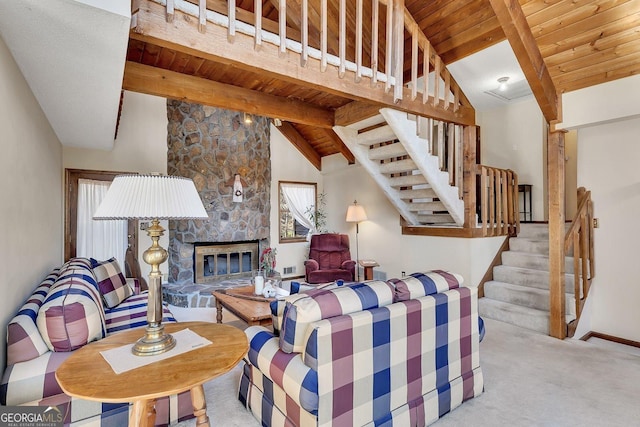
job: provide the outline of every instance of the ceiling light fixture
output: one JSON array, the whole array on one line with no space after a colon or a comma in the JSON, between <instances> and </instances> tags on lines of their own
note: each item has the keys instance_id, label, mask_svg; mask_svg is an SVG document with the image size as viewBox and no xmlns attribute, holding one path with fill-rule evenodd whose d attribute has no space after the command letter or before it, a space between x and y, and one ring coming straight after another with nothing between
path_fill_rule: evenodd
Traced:
<instances>
[{"instance_id":1,"label":"ceiling light fixture","mask_svg":"<svg viewBox=\"0 0 640 427\"><path fill-rule=\"evenodd\" d=\"M506 91L508 86L507 83L509 79L509 77L502 77L497 80L499 84L499 85L498 89L501 91Z\"/></svg>"},{"instance_id":2,"label":"ceiling light fixture","mask_svg":"<svg viewBox=\"0 0 640 427\"><path fill-rule=\"evenodd\" d=\"M247 124L252 124L253 121L251 116L247 113L245 111L244 116L244 123Z\"/></svg>"}]
</instances>

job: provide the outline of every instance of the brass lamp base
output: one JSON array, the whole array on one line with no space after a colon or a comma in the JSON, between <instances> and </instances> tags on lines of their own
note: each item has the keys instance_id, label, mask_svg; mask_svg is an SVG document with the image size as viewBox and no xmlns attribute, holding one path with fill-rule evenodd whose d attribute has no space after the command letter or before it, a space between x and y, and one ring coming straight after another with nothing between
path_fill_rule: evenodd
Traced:
<instances>
[{"instance_id":1,"label":"brass lamp base","mask_svg":"<svg viewBox=\"0 0 640 427\"><path fill-rule=\"evenodd\" d=\"M137 356L150 356L160 354L170 350L176 346L176 340L169 334L164 334L164 325L153 326L149 325L146 329L146 334L136 342L132 348L132 353Z\"/></svg>"}]
</instances>

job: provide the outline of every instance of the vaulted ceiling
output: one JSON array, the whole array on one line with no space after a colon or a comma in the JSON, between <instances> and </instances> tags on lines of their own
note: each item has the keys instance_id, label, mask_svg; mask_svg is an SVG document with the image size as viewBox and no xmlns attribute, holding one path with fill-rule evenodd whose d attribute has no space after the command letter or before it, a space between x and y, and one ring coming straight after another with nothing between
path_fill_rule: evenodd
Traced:
<instances>
[{"instance_id":1,"label":"vaulted ceiling","mask_svg":"<svg viewBox=\"0 0 640 427\"><path fill-rule=\"evenodd\" d=\"M541 81L545 72L558 93L571 91L636 74L640 71L640 0L593 0L587 1L519 0L526 21L523 25L533 38L544 62L537 76ZM313 113L325 111L335 115L357 99L282 79L256 68L248 69L231 62L221 61L185 47L189 37L176 45L158 42L155 38L132 31L127 58L129 62L125 72L125 88L161 95L156 88L148 91L140 78L136 84L127 84L127 74L139 74L133 63L177 73L170 76L161 73L154 76L170 80L183 76L198 77L193 83L209 81L224 84L216 90L241 88L292 102L294 106L310 108L305 118L323 119L325 123L312 123L303 118L278 116L291 122L287 129L289 139L318 162L320 157L346 151L325 121L331 121L330 116ZM482 51L506 39L504 22L500 23L490 0L453 1L449 0L405 0L406 11L411 15L445 64L450 64ZM346 0L347 60L356 61L356 0ZM321 0L308 0L308 44L320 50L320 14ZM246 94L239 92L224 101L228 108L277 116L269 104L259 101L250 106ZM372 2L363 2L362 64L369 64L372 56L371 31ZM286 9L287 37L301 41L301 2L288 0ZM277 34L280 9L278 0L261 0L262 27ZM250 24L255 22L255 0L236 0L236 19ZM329 34L339 34L339 0L328 0ZM411 76L411 35L405 30L405 81ZM227 1L207 0L207 8L227 15ZM377 47L379 64L385 64L385 37L380 37ZM327 51L336 56L339 52L338 37L329 37ZM522 46L513 48L519 61L531 61ZM381 5L378 19L380 27L384 29L385 7ZM255 104L261 104L272 111L261 111ZM241 48L230 43L229 49ZM197 6L198 0L187 0ZM206 104L206 99L193 99Z\"/></svg>"},{"instance_id":2,"label":"vaulted ceiling","mask_svg":"<svg viewBox=\"0 0 640 427\"><path fill-rule=\"evenodd\" d=\"M113 133L104 132L104 122L111 128L115 122L114 111L121 96L111 84L124 78L122 88L161 96L188 99L196 94L194 102L221 102L227 108L281 118L287 124L283 132L316 166L322 156L339 153L352 160L347 151L330 129L334 123L376 105L363 103L358 90L341 92L278 77L262 69L258 52L247 51L247 56L254 59L253 67L246 67L202 53L190 45L196 36L179 32L176 42L163 41L142 31L129 31L127 47L121 9L127 9L128 0L100 1L24 0L20 2L2 2L0 9L0 34L12 53L63 144L77 145L101 139L113 139ZM640 70L640 0L404 0L407 13L415 21L445 64L459 64L471 55L481 53L505 39L509 31L526 29L535 41L528 48L535 47L543 60L538 69L548 75L559 94L637 74ZM321 0L286 0L287 37L301 40L300 6L309 4L309 46L319 47L319 13ZM263 29L277 33L280 0L262 0ZM372 55L369 37L371 1L364 1L363 64L367 65ZM236 0L236 20L254 23L254 0ZM508 22L496 16L496 2L508 10L519 4L525 18L523 22ZM354 11L359 0L346 0L347 40L355 40L356 17ZM328 0L330 33L337 32L339 0ZM206 0L207 9L227 14L227 0ZM519 61L532 62L529 53L517 46L513 49ZM226 51L247 49L237 43L217 46ZM383 39L378 42L378 62L383 63L385 55ZM328 52L338 54L337 39L328 39ZM347 59L355 60L355 45L347 43ZM173 25L190 26L197 32L197 19ZM404 71L409 76L411 60L406 56ZM410 34L405 31L405 53L411 42ZM384 21L385 2L381 3L379 22ZM109 106L102 114L95 109L97 104ZM473 82L459 82L463 90ZM94 13L96 6L105 9L99 14ZM135 0L134 4L146 4L146 0ZM95 136L91 138L91 129L99 129ZM103 24L111 21L115 23L109 28ZM78 136L68 135L78 128ZM103 94L105 87L114 94ZM105 117L100 126L95 121ZM212 34L210 23L206 32Z\"/></svg>"}]
</instances>

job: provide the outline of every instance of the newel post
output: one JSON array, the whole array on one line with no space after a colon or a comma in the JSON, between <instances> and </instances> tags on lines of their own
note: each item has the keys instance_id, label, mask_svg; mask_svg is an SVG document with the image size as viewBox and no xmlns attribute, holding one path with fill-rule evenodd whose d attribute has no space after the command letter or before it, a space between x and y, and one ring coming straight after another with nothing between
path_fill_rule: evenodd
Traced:
<instances>
[{"instance_id":1,"label":"newel post","mask_svg":"<svg viewBox=\"0 0 640 427\"><path fill-rule=\"evenodd\" d=\"M550 318L549 335L556 338L562 339L566 338L567 330L565 312L565 255L564 251L565 229L565 161L564 133L560 131L553 132L549 131L547 145L548 151L547 161L548 171L549 241L549 274L550 296Z\"/></svg>"},{"instance_id":2,"label":"newel post","mask_svg":"<svg viewBox=\"0 0 640 427\"><path fill-rule=\"evenodd\" d=\"M464 228L476 228L476 202L477 198L476 189L476 152L477 130L476 126L465 125L463 131L463 183L464 219Z\"/></svg>"}]
</instances>

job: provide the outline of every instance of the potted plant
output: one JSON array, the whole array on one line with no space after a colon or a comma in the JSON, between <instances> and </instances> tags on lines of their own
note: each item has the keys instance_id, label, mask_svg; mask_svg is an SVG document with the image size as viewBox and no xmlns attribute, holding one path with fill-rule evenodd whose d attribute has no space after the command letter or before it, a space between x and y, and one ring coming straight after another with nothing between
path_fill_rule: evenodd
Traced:
<instances>
[{"instance_id":1,"label":"potted plant","mask_svg":"<svg viewBox=\"0 0 640 427\"><path fill-rule=\"evenodd\" d=\"M262 252L260 256L259 263L259 269L265 273L263 273L265 278L272 276L276 266L276 261L277 249L269 247L266 247Z\"/></svg>"}]
</instances>

